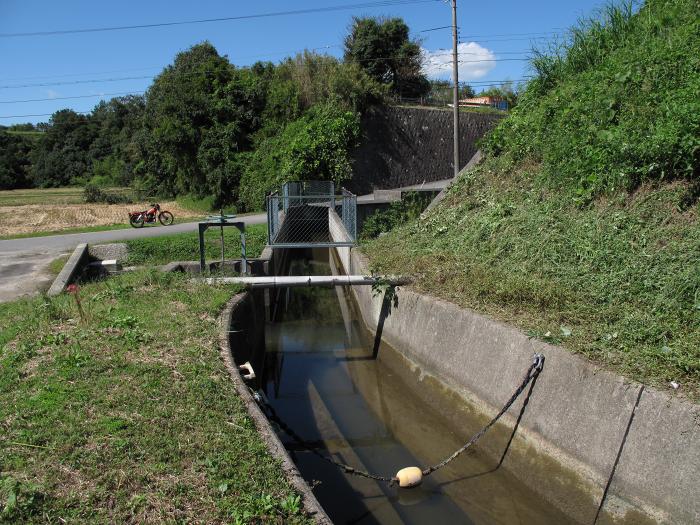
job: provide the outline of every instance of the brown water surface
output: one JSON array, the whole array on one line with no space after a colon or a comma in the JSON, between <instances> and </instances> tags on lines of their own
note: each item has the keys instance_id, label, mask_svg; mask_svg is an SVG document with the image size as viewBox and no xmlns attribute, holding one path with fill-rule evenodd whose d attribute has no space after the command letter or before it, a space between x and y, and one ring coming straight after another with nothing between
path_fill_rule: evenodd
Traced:
<instances>
[{"instance_id":1,"label":"brown water surface","mask_svg":"<svg viewBox=\"0 0 700 525\"><path fill-rule=\"evenodd\" d=\"M260 386L281 418L317 450L341 462L382 475L392 476L405 465L423 467L438 462L458 448L483 424L483 419L462 402L459 406L445 391L411 373L400 373L406 362L398 352L384 345L375 353L373 338L363 329L347 291L340 288L299 288L283 290L273 301L274 319L266 324L265 355ZM572 519L550 505L504 468L494 469L498 461L477 447L425 479L419 488L403 489L349 474L315 456L282 433L281 437L306 480L311 484L318 499L335 523L424 524L554 524L571 523ZM319 250L312 259L296 258L290 264L289 275L330 274L326 255ZM452 407L448 417L435 406Z\"/></svg>"}]
</instances>

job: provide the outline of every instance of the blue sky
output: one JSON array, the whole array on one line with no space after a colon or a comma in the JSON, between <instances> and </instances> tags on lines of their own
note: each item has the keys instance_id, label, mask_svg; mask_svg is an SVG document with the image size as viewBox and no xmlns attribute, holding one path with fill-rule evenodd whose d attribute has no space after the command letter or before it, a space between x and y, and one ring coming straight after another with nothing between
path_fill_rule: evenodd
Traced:
<instances>
[{"instance_id":1,"label":"blue sky","mask_svg":"<svg viewBox=\"0 0 700 525\"><path fill-rule=\"evenodd\" d=\"M352 16L402 16L415 36L422 37L426 55L426 72L433 77L450 78L449 55L445 53L451 47L451 34L448 29L425 32L419 31L451 24L451 12L448 2L429 2L417 4L342 10L330 12L130 30L46 36L8 37L4 34L142 24L244 15L362 3L361 0L310 0L294 2L275 0L265 2L152 0L109 2L77 0L70 1L0 0L0 116L46 114L65 107L81 111L90 111L101 97L60 100L66 97L113 94L144 91L158 72L173 60L174 54L207 39L236 65L247 65L259 60L277 61L306 47L340 57L342 41ZM458 21L461 37L460 80L471 80L477 88L485 87L487 81L524 78L528 73L526 58L535 38L550 38L600 6L601 0L541 1L504 0L498 3L458 1ZM0 118L0 124L47 121L47 116ZM31 102L14 102L29 99L51 99Z\"/></svg>"}]
</instances>

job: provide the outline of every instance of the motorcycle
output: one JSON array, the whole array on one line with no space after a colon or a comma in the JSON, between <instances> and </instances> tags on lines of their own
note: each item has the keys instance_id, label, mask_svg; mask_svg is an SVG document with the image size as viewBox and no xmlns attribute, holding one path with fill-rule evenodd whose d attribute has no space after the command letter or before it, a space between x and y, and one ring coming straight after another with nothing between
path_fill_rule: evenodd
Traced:
<instances>
[{"instance_id":1,"label":"motorcycle","mask_svg":"<svg viewBox=\"0 0 700 525\"><path fill-rule=\"evenodd\" d=\"M173 224L174 220L174 217L172 213L166 210L161 210L160 205L156 203L151 204L151 208L143 211L129 212L129 220L132 227L137 228L141 228L146 223L155 223L157 219L162 225L167 226Z\"/></svg>"}]
</instances>

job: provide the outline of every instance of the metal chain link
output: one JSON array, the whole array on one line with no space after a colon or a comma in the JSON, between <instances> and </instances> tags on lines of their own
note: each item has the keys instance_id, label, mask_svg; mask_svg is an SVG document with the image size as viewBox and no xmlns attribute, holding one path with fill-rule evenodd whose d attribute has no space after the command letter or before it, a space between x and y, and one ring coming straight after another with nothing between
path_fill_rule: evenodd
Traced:
<instances>
[{"instance_id":1,"label":"metal chain link","mask_svg":"<svg viewBox=\"0 0 700 525\"><path fill-rule=\"evenodd\" d=\"M321 453L315 448L311 446L279 417L274 408L268 403L264 399L260 393L253 391L252 393L254 398L272 421L282 430L286 433L301 447L319 457L325 461L339 467L347 473L376 480L393 483L398 480L394 477L389 477L372 474L335 460Z\"/></svg>"},{"instance_id":2,"label":"metal chain link","mask_svg":"<svg viewBox=\"0 0 700 525\"><path fill-rule=\"evenodd\" d=\"M533 356L533 362L529 367L521 383L500 411L478 432L464 445L442 461L423 470L423 476L427 476L448 464L477 442L510 408L526 388L542 371L544 364L544 355L538 353ZM252 395L261 408L278 427L292 438L297 445L311 452L320 458L340 468L346 473L393 484L399 480L394 476L388 477L367 472L335 460L321 453L310 445L281 419L274 409L264 398L261 393L251 390Z\"/></svg>"}]
</instances>

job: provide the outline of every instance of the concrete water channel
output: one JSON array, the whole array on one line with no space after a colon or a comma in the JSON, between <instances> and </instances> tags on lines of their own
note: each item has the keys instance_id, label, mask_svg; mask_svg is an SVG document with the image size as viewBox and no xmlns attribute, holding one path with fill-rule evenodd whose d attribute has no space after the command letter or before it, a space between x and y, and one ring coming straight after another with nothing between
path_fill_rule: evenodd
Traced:
<instances>
[{"instance_id":1,"label":"concrete water channel","mask_svg":"<svg viewBox=\"0 0 700 525\"><path fill-rule=\"evenodd\" d=\"M393 476L399 468L415 465L426 466L442 460L467 441L485 423L474 409L435 382L425 381L399 352L384 343L377 344L362 322L348 289L312 287L283 289L267 292L266 320L260 344L248 356L256 371L255 388L261 389L280 418L310 446L333 459L378 474ZM478 446L427 478L420 487L405 489L350 474L314 455L281 431L278 435L322 506L335 523L476 523L526 523L559 524L577 521L548 503L529 486L511 475L506 460L501 468L495 468L499 459ZM284 270L288 275L326 275L331 273L328 249L290 250ZM493 428L491 432L510 432L504 429ZM262 292L255 292L262 304ZM552 476L564 475L553 470Z\"/></svg>"}]
</instances>

